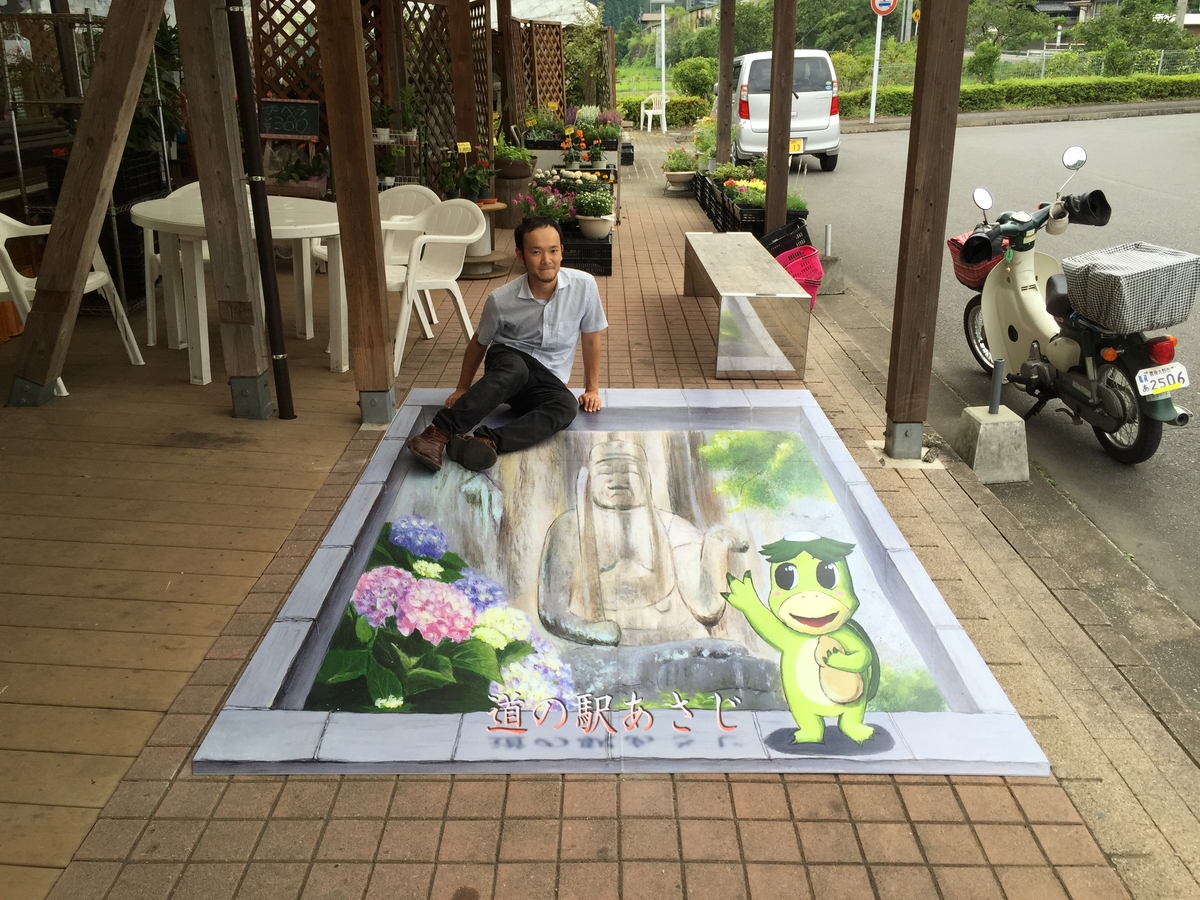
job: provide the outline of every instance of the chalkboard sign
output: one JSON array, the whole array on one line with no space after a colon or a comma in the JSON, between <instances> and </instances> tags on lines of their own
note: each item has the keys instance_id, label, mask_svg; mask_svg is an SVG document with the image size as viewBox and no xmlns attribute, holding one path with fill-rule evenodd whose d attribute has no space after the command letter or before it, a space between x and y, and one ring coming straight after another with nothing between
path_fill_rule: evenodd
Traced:
<instances>
[{"instance_id":1,"label":"chalkboard sign","mask_svg":"<svg viewBox=\"0 0 1200 900\"><path fill-rule=\"evenodd\" d=\"M319 136L319 102L314 100L303 100L266 98L260 101L260 125L261 137L279 140L317 140Z\"/></svg>"}]
</instances>

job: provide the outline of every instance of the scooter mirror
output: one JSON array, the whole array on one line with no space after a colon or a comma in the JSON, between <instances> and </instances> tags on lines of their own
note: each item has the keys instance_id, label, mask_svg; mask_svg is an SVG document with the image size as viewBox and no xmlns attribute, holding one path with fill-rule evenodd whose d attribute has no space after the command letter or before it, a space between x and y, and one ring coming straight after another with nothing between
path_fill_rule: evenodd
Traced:
<instances>
[{"instance_id":1,"label":"scooter mirror","mask_svg":"<svg viewBox=\"0 0 1200 900\"><path fill-rule=\"evenodd\" d=\"M1066 149L1062 159L1064 167L1075 172L1084 166L1087 156L1083 148L1078 146L1073 146Z\"/></svg>"},{"instance_id":2,"label":"scooter mirror","mask_svg":"<svg viewBox=\"0 0 1200 900\"><path fill-rule=\"evenodd\" d=\"M973 202L981 210L986 212L992 208L993 202L990 192L983 188L976 188L973 193Z\"/></svg>"}]
</instances>

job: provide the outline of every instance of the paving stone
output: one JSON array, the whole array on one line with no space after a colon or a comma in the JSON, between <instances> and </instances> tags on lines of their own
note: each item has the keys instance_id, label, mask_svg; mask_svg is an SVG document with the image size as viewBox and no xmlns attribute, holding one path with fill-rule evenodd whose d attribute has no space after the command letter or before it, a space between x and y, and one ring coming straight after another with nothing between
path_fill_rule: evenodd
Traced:
<instances>
[{"instance_id":1,"label":"paving stone","mask_svg":"<svg viewBox=\"0 0 1200 900\"><path fill-rule=\"evenodd\" d=\"M974 834L969 826L962 824L919 823L914 826L928 862L932 865L983 865L986 861Z\"/></svg>"},{"instance_id":2,"label":"paving stone","mask_svg":"<svg viewBox=\"0 0 1200 900\"><path fill-rule=\"evenodd\" d=\"M195 849L191 858L193 862L237 862L249 860L265 824L262 820L214 820L209 822Z\"/></svg>"},{"instance_id":3,"label":"paving stone","mask_svg":"<svg viewBox=\"0 0 1200 900\"><path fill-rule=\"evenodd\" d=\"M681 818L729 818L733 816L733 806L731 800L731 787L723 779L715 781L677 781L675 787L676 800ZM737 796L735 789L733 796Z\"/></svg>"},{"instance_id":4,"label":"paving stone","mask_svg":"<svg viewBox=\"0 0 1200 900\"><path fill-rule=\"evenodd\" d=\"M630 779L624 778L619 782L620 812L621 817L652 816L675 816L675 809L673 787L670 781Z\"/></svg>"},{"instance_id":5,"label":"paving stone","mask_svg":"<svg viewBox=\"0 0 1200 900\"><path fill-rule=\"evenodd\" d=\"M922 863L923 859L911 826L907 823L868 823L857 823L856 827L864 856L868 863Z\"/></svg>"},{"instance_id":6,"label":"paving stone","mask_svg":"<svg viewBox=\"0 0 1200 900\"><path fill-rule=\"evenodd\" d=\"M440 819L434 820L394 820L387 821L377 852L377 859L381 861L394 861L398 862L423 861L434 862L437 858L437 851L441 836L442 823Z\"/></svg>"},{"instance_id":7,"label":"paving stone","mask_svg":"<svg viewBox=\"0 0 1200 900\"><path fill-rule=\"evenodd\" d=\"M788 781L787 788L792 809L797 820L829 819L836 820L848 820L849 816L840 787L836 784L828 784L819 782L799 781Z\"/></svg>"},{"instance_id":8,"label":"paving stone","mask_svg":"<svg viewBox=\"0 0 1200 900\"><path fill-rule=\"evenodd\" d=\"M234 896L239 884L245 865L241 863L198 863L189 865L184 869L177 888L172 896L172 900L231 900Z\"/></svg>"},{"instance_id":9,"label":"paving stone","mask_svg":"<svg viewBox=\"0 0 1200 900\"><path fill-rule=\"evenodd\" d=\"M745 874L742 865L702 862L687 862L684 866L688 900L748 900L748 894Z\"/></svg>"},{"instance_id":10,"label":"paving stone","mask_svg":"<svg viewBox=\"0 0 1200 900\"><path fill-rule=\"evenodd\" d=\"M740 859L738 831L733 821L721 819L680 819L679 824L679 832L683 858L687 860L736 861ZM779 823L780 827L787 825L787 830L791 832L790 823Z\"/></svg>"},{"instance_id":11,"label":"paving stone","mask_svg":"<svg viewBox=\"0 0 1200 900\"><path fill-rule=\"evenodd\" d=\"M558 887L558 900L619 900L620 877L618 864L614 862L563 862L559 864Z\"/></svg>"},{"instance_id":12,"label":"paving stone","mask_svg":"<svg viewBox=\"0 0 1200 900\"><path fill-rule=\"evenodd\" d=\"M620 831L621 839L621 857L626 860L637 859L678 860L680 855L678 825L675 819L631 819L622 819Z\"/></svg>"},{"instance_id":13,"label":"paving stone","mask_svg":"<svg viewBox=\"0 0 1200 900\"><path fill-rule=\"evenodd\" d=\"M360 900L365 892L371 869L367 863L317 863L312 866L302 894L302 900Z\"/></svg>"},{"instance_id":14,"label":"paving stone","mask_svg":"<svg viewBox=\"0 0 1200 900\"><path fill-rule=\"evenodd\" d=\"M862 858L854 831L849 823L798 821L797 828L801 843L801 847L805 862L809 864L822 863L860 862Z\"/></svg>"},{"instance_id":15,"label":"paving stone","mask_svg":"<svg viewBox=\"0 0 1200 900\"><path fill-rule=\"evenodd\" d=\"M1129 895L1113 868L1106 866L1056 867L1057 874L1065 886L1070 900L1128 900Z\"/></svg>"},{"instance_id":16,"label":"paving stone","mask_svg":"<svg viewBox=\"0 0 1200 900\"><path fill-rule=\"evenodd\" d=\"M505 817L538 818L559 815L563 788L562 782L558 779L531 781L510 781L507 790L504 812Z\"/></svg>"},{"instance_id":17,"label":"paving stone","mask_svg":"<svg viewBox=\"0 0 1200 900\"><path fill-rule=\"evenodd\" d=\"M113 860L122 861L127 858L140 836L145 824L144 820L98 818L83 843L75 854L75 859L84 860Z\"/></svg>"},{"instance_id":18,"label":"paving stone","mask_svg":"<svg viewBox=\"0 0 1200 900\"><path fill-rule=\"evenodd\" d=\"M1046 861L1028 829L1022 826L1008 825L976 825L975 830L989 862L994 866L1032 866L1045 865Z\"/></svg>"},{"instance_id":19,"label":"paving stone","mask_svg":"<svg viewBox=\"0 0 1200 900\"><path fill-rule=\"evenodd\" d=\"M810 900L811 896L805 867L797 865L763 864L747 862L746 867L746 874L750 889L751 900Z\"/></svg>"},{"instance_id":20,"label":"paving stone","mask_svg":"<svg viewBox=\"0 0 1200 900\"><path fill-rule=\"evenodd\" d=\"M434 867L431 863L380 863L375 865L372 871L366 896L367 900L426 900L432 882Z\"/></svg>"},{"instance_id":21,"label":"paving stone","mask_svg":"<svg viewBox=\"0 0 1200 900\"><path fill-rule=\"evenodd\" d=\"M873 895L868 876L867 869L863 866L835 865L809 865L808 870L814 900L844 900L848 898L869 897Z\"/></svg>"},{"instance_id":22,"label":"paving stone","mask_svg":"<svg viewBox=\"0 0 1200 900\"><path fill-rule=\"evenodd\" d=\"M451 786L450 780L419 780L400 777L397 782L389 815L395 818L413 818L436 817L440 819L445 813Z\"/></svg>"},{"instance_id":23,"label":"paving stone","mask_svg":"<svg viewBox=\"0 0 1200 900\"><path fill-rule=\"evenodd\" d=\"M1035 823L1077 823L1081 821L1073 803L1063 789L1057 786L1013 785L1011 790L1028 820Z\"/></svg>"},{"instance_id":24,"label":"paving stone","mask_svg":"<svg viewBox=\"0 0 1200 900\"><path fill-rule=\"evenodd\" d=\"M614 861L618 859L618 831L616 819L569 819L562 822L560 858L564 860L585 860Z\"/></svg>"},{"instance_id":25,"label":"paving stone","mask_svg":"<svg viewBox=\"0 0 1200 900\"><path fill-rule=\"evenodd\" d=\"M394 783L391 779L383 781L343 781L338 791L332 814L333 818L381 818L387 815L391 802Z\"/></svg>"},{"instance_id":26,"label":"paving stone","mask_svg":"<svg viewBox=\"0 0 1200 900\"><path fill-rule=\"evenodd\" d=\"M206 823L196 820L162 820L154 819L148 824L130 858L139 861L184 861L189 857Z\"/></svg>"},{"instance_id":27,"label":"paving stone","mask_svg":"<svg viewBox=\"0 0 1200 900\"><path fill-rule=\"evenodd\" d=\"M240 782L235 781L228 786L213 814L214 818L261 819L268 817L283 786L283 781L272 782L268 781Z\"/></svg>"},{"instance_id":28,"label":"paving stone","mask_svg":"<svg viewBox=\"0 0 1200 900\"><path fill-rule=\"evenodd\" d=\"M169 786L169 781L135 781L125 780L118 785L103 810L103 816L114 817L147 818L154 812Z\"/></svg>"},{"instance_id":29,"label":"paving stone","mask_svg":"<svg viewBox=\"0 0 1200 900\"><path fill-rule=\"evenodd\" d=\"M1104 865L1106 861L1095 841L1084 825L1033 825L1033 831L1045 854L1053 866L1085 866Z\"/></svg>"},{"instance_id":30,"label":"paving stone","mask_svg":"<svg viewBox=\"0 0 1200 900\"><path fill-rule=\"evenodd\" d=\"M320 860L372 861L375 857L385 822L381 819L331 819L327 824L317 849L316 858Z\"/></svg>"},{"instance_id":31,"label":"paving stone","mask_svg":"<svg viewBox=\"0 0 1200 900\"><path fill-rule=\"evenodd\" d=\"M554 898L557 871L554 862L501 862L496 869L494 895L495 900L534 900L534 898Z\"/></svg>"},{"instance_id":32,"label":"paving stone","mask_svg":"<svg viewBox=\"0 0 1200 900\"><path fill-rule=\"evenodd\" d=\"M338 787L336 780L328 780L312 782L301 781L293 778L284 785L272 814L276 818L299 818L322 819L329 815L333 800Z\"/></svg>"},{"instance_id":33,"label":"paving stone","mask_svg":"<svg viewBox=\"0 0 1200 900\"><path fill-rule=\"evenodd\" d=\"M996 871L1007 900L1067 900L1067 896L1052 869L1039 867L997 867Z\"/></svg>"},{"instance_id":34,"label":"paving stone","mask_svg":"<svg viewBox=\"0 0 1200 900\"><path fill-rule=\"evenodd\" d=\"M557 819L519 819L505 820L502 825L500 852L500 860L509 862L526 861L555 861L558 856L558 841L561 825L561 821Z\"/></svg>"},{"instance_id":35,"label":"paving stone","mask_svg":"<svg viewBox=\"0 0 1200 900\"><path fill-rule=\"evenodd\" d=\"M796 863L801 861L798 837L793 823L764 820L740 820L737 824L744 859L748 861Z\"/></svg>"},{"instance_id":36,"label":"paving stone","mask_svg":"<svg viewBox=\"0 0 1200 900\"><path fill-rule=\"evenodd\" d=\"M974 785L956 784L956 791L971 822L1000 823L1018 823L1024 821L1020 812L1007 786Z\"/></svg>"},{"instance_id":37,"label":"paving stone","mask_svg":"<svg viewBox=\"0 0 1200 900\"><path fill-rule=\"evenodd\" d=\"M898 788L910 819L915 822L961 822L965 818L952 789L947 784L901 784Z\"/></svg>"},{"instance_id":38,"label":"paving stone","mask_svg":"<svg viewBox=\"0 0 1200 900\"><path fill-rule=\"evenodd\" d=\"M456 779L452 787L447 815L451 818L479 818L483 817L500 818L503 813L506 783L502 778L485 781L467 781Z\"/></svg>"},{"instance_id":39,"label":"paving stone","mask_svg":"<svg viewBox=\"0 0 1200 900\"><path fill-rule=\"evenodd\" d=\"M442 838L439 849L439 862L494 862L497 856L500 827L499 821L449 820L444 824Z\"/></svg>"},{"instance_id":40,"label":"paving stone","mask_svg":"<svg viewBox=\"0 0 1200 900\"><path fill-rule=\"evenodd\" d=\"M201 819L210 816L220 800L226 786L221 783L190 782L177 782L173 784L162 801L156 813L157 818L174 818Z\"/></svg>"},{"instance_id":41,"label":"paving stone","mask_svg":"<svg viewBox=\"0 0 1200 900\"><path fill-rule=\"evenodd\" d=\"M1001 889L991 869L983 867L935 867L933 871L944 900L1003 900Z\"/></svg>"},{"instance_id":42,"label":"paving stone","mask_svg":"<svg viewBox=\"0 0 1200 900\"><path fill-rule=\"evenodd\" d=\"M276 862L305 861L312 859L324 823L320 820L272 820L267 823L254 855L255 860Z\"/></svg>"},{"instance_id":43,"label":"paving stone","mask_svg":"<svg viewBox=\"0 0 1200 900\"><path fill-rule=\"evenodd\" d=\"M578 781L566 780L563 786L563 814L564 818L615 817L617 813L617 791L618 785L616 781L598 781L588 780Z\"/></svg>"},{"instance_id":44,"label":"paving stone","mask_svg":"<svg viewBox=\"0 0 1200 900\"><path fill-rule=\"evenodd\" d=\"M108 900L165 900L176 885L183 868L181 864L143 863L131 863L123 867L108 896Z\"/></svg>"},{"instance_id":45,"label":"paving stone","mask_svg":"<svg viewBox=\"0 0 1200 900\"><path fill-rule=\"evenodd\" d=\"M878 821L901 822L906 820L905 812L894 785L888 784L845 784L843 790L851 819L857 822Z\"/></svg>"},{"instance_id":46,"label":"paving stone","mask_svg":"<svg viewBox=\"0 0 1200 900\"><path fill-rule=\"evenodd\" d=\"M789 819L791 815L788 803L787 791L781 782L770 783L735 783L731 785L735 815L740 819Z\"/></svg>"},{"instance_id":47,"label":"paving stone","mask_svg":"<svg viewBox=\"0 0 1200 900\"><path fill-rule=\"evenodd\" d=\"M151 746L179 746L190 747L197 742L208 723L208 716L201 715L167 714L163 718L147 743Z\"/></svg>"},{"instance_id":48,"label":"paving stone","mask_svg":"<svg viewBox=\"0 0 1200 900\"><path fill-rule=\"evenodd\" d=\"M121 865L116 862L98 862L72 861L58 878L48 896L48 900L102 900L120 873Z\"/></svg>"},{"instance_id":49,"label":"paving stone","mask_svg":"<svg viewBox=\"0 0 1200 900\"><path fill-rule=\"evenodd\" d=\"M922 866L887 866L873 865L870 870L875 882L878 900L924 900L936 896L933 879L929 870Z\"/></svg>"},{"instance_id":50,"label":"paving stone","mask_svg":"<svg viewBox=\"0 0 1200 900\"><path fill-rule=\"evenodd\" d=\"M683 884L681 868L678 862L656 862L626 862L622 864L621 881L621 900L683 900Z\"/></svg>"}]
</instances>

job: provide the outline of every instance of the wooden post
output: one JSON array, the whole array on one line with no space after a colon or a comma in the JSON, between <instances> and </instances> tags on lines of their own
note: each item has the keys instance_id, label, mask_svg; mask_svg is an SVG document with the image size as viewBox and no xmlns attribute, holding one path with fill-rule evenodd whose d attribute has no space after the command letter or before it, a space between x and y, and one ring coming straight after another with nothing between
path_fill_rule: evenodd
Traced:
<instances>
[{"instance_id":1,"label":"wooden post","mask_svg":"<svg viewBox=\"0 0 1200 900\"><path fill-rule=\"evenodd\" d=\"M259 281L246 192L242 184L243 164L235 101L235 79L227 15L222 0L176 0L184 81L190 121L189 140L196 160L219 319L223 360L228 378L239 380L240 390L248 389L240 380L252 378L259 401L252 405L263 419L270 415L270 402L266 387L268 360Z\"/></svg>"},{"instance_id":2,"label":"wooden post","mask_svg":"<svg viewBox=\"0 0 1200 900\"><path fill-rule=\"evenodd\" d=\"M922 0L922 20L924 26L918 46L906 181L900 240L886 404L885 453L895 458L920 458L924 420L927 411L957 117L968 0Z\"/></svg>"},{"instance_id":3,"label":"wooden post","mask_svg":"<svg viewBox=\"0 0 1200 900\"><path fill-rule=\"evenodd\" d=\"M511 14L511 0L497 0L497 24L499 33L502 98L501 107L501 132L510 143L513 139L512 126L524 124L517 119L524 114L523 105L518 103L518 97L523 95L523 78L524 66L523 57L518 57L516 50L520 45L514 38L519 37L513 33L516 27Z\"/></svg>"},{"instance_id":4,"label":"wooden post","mask_svg":"<svg viewBox=\"0 0 1200 900\"><path fill-rule=\"evenodd\" d=\"M776 2L774 10L771 80L767 154L768 165L764 232L770 232L786 224L786 199L789 175L789 148L793 94L796 6L795 2Z\"/></svg>"},{"instance_id":5,"label":"wooden post","mask_svg":"<svg viewBox=\"0 0 1200 900\"><path fill-rule=\"evenodd\" d=\"M717 95L716 138L716 158L718 163L731 162L731 139L733 88L732 64L735 53L734 28L736 0L720 0L719 53L719 65Z\"/></svg>"},{"instance_id":6,"label":"wooden post","mask_svg":"<svg viewBox=\"0 0 1200 900\"><path fill-rule=\"evenodd\" d=\"M465 142L474 147L479 141L475 95L469 0L449 0L447 7L449 23L449 40L454 101L456 137L458 142Z\"/></svg>"},{"instance_id":7,"label":"wooden post","mask_svg":"<svg viewBox=\"0 0 1200 900\"><path fill-rule=\"evenodd\" d=\"M15 406L41 406L51 399L56 379L61 375L86 279L89 273L125 143L165 0L114 0L81 114L56 213L48 240L32 308L25 324L25 351L7 402Z\"/></svg>"},{"instance_id":8,"label":"wooden post","mask_svg":"<svg viewBox=\"0 0 1200 900\"><path fill-rule=\"evenodd\" d=\"M333 174L337 188L337 201L352 362L363 422L385 423L395 416L395 405L392 342L388 313L382 239L368 97L368 84L363 44L361 12L358 0L316 0L322 68L327 96L338 100L326 104Z\"/></svg>"}]
</instances>

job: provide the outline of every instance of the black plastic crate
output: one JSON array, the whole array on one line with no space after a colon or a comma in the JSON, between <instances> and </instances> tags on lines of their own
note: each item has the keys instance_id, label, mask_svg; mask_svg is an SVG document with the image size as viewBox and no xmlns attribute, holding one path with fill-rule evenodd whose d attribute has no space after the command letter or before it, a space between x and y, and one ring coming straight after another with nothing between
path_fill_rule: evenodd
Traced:
<instances>
[{"instance_id":1,"label":"black plastic crate","mask_svg":"<svg viewBox=\"0 0 1200 900\"><path fill-rule=\"evenodd\" d=\"M159 155L155 151L125 152L117 171L112 196L113 204L118 207L125 206L160 195L166 191ZM70 156L57 156L51 155L44 158L48 196L51 203L57 204Z\"/></svg>"},{"instance_id":2,"label":"black plastic crate","mask_svg":"<svg viewBox=\"0 0 1200 900\"><path fill-rule=\"evenodd\" d=\"M634 162L634 145L630 142L625 142L621 144L621 165L632 165Z\"/></svg>"},{"instance_id":3,"label":"black plastic crate","mask_svg":"<svg viewBox=\"0 0 1200 900\"><path fill-rule=\"evenodd\" d=\"M787 223L782 227L766 234L761 238L761 242L771 255L776 257L785 252L801 246L811 246L811 240L806 227L806 219L789 210Z\"/></svg>"},{"instance_id":4,"label":"black plastic crate","mask_svg":"<svg viewBox=\"0 0 1200 900\"><path fill-rule=\"evenodd\" d=\"M576 224L572 225L568 223L563 227L563 248L562 265L584 271L594 275L608 276L612 274L612 234L602 240L594 240L583 238Z\"/></svg>"}]
</instances>

